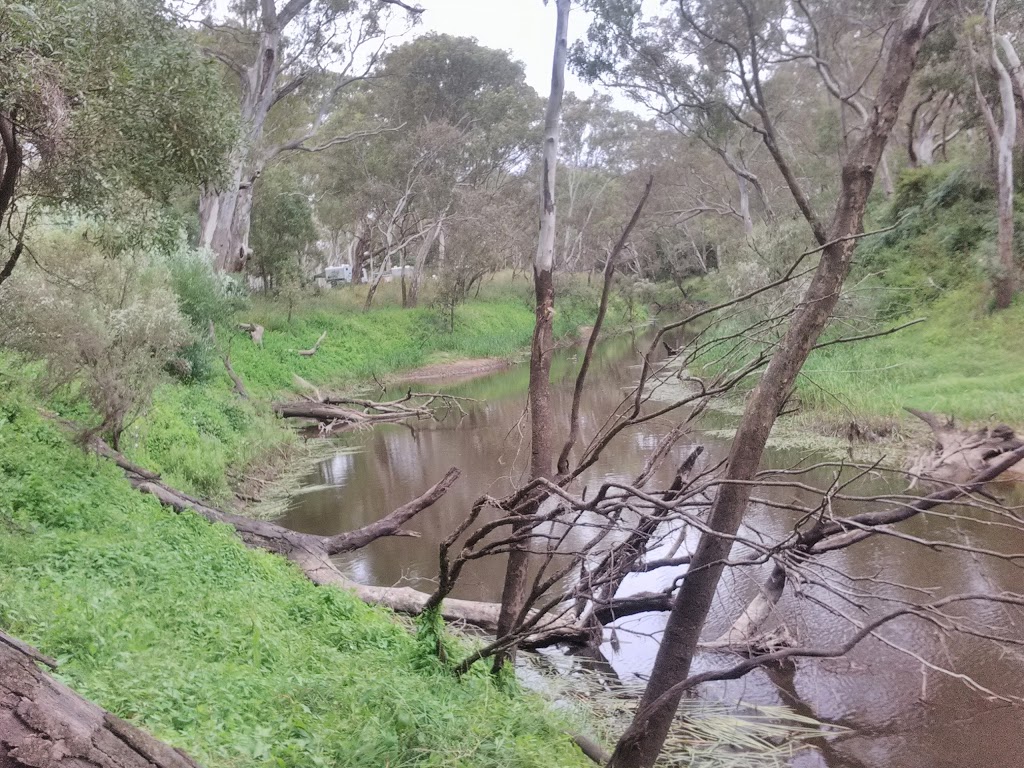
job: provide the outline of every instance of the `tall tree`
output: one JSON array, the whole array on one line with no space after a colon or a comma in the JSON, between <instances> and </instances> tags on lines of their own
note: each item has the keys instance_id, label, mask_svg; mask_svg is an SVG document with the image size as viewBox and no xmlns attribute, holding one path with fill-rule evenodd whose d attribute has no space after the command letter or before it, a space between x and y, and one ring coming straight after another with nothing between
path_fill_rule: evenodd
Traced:
<instances>
[{"instance_id":1,"label":"tall tree","mask_svg":"<svg viewBox=\"0 0 1024 768\"><path fill-rule=\"evenodd\" d=\"M830 223L822 219L790 163L769 97L771 77L780 48L788 42L787 24L782 4L741 0L725 3L698 0L678 3L675 26L696 52L673 72L680 80L697 81L699 90L710 80L719 95L704 100L705 105L718 104L762 139L820 247L820 261L783 338L747 403L735 436L719 490L709 511L708 530L702 535L672 607L651 677L632 724L618 743L610 764L618 768L636 768L654 765L672 723L699 639L736 536L750 502L750 482L756 473L770 432L810 351L828 323L850 269L869 194L916 65L917 51L927 31L931 0L913 0L905 5L899 19L891 25L876 97L867 110L868 119L847 156L842 169L840 193ZM599 22L590 40L608 50L613 39ZM600 3L607 12L609 4L620 23L624 21L623 3ZM729 94L742 94L742 105L729 98Z\"/></svg>"},{"instance_id":2,"label":"tall tree","mask_svg":"<svg viewBox=\"0 0 1024 768\"><path fill-rule=\"evenodd\" d=\"M997 309L1009 308L1015 294L1017 268L1014 244L1014 170L1013 155L1017 134L1017 107L1014 96L1014 81L1011 73L1016 55L1011 42L1005 35L999 35L996 30L996 0L986 2L984 30L980 35L983 40L981 51L976 51L972 43L972 55L991 72L996 81L1001 120L997 120L993 109L982 87L976 67L972 68L973 80L977 99L991 143L996 174L998 209L997 252L997 273L994 280L994 304ZM1008 57L1010 67L1003 63L1000 53L1001 46ZM1015 65L1019 71L1020 63L1018 58Z\"/></svg>"},{"instance_id":3,"label":"tall tree","mask_svg":"<svg viewBox=\"0 0 1024 768\"><path fill-rule=\"evenodd\" d=\"M568 24L571 0L556 0L556 29L550 93L545 114L542 159L540 232L534 262L535 326L531 347L529 390L531 433L531 451L530 472L532 479L549 478L553 470L552 415L550 405L550 374L553 345L554 290L553 273L556 233L555 187L568 43ZM523 608L528 574L529 554L525 545L513 548L509 554L497 632L499 640L511 630ZM500 669L504 662L504 653L495 656L495 670Z\"/></svg>"},{"instance_id":4,"label":"tall tree","mask_svg":"<svg viewBox=\"0 0 1024 768\"><path fill-rule=\"evenodd\" d=\"M238 92L238 111L243 136L232 154L230 173L225 182L205 188L199 200L200 245L215 252L217 269L228 272L240 272L250 252L248 245L254 183L268 163L291 152L315 152L380 131L380 127L320 138L320 130L348 86L368 78L390 37L386 31L391 10L398 5L414 17L421 11L396 0L372 0L340 3L329 0L288 0L281 8L279 0L245 0L236 6L237 17L219 24L207 23L215 37L207 51L233 73ZM269 147L265 141L267 121L273 109L302 94L310 103L308 118Z\"/></svg>"}]
</instances>

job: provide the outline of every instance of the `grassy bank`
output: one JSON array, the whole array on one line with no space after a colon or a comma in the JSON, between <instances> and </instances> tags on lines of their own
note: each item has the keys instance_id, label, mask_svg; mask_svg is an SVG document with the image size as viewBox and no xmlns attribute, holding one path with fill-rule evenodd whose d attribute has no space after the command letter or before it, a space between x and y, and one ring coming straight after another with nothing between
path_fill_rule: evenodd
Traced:
<instances>
[{"instance_id":1,"label":"grassy bank","mask_svg":"<svg viewBox=\"0 0 1024 768\"><path fill-rule=\"evenodd\" d=\"M215 527L194 515L175 515L130 488L116 468L80 452L57 427L41 418L28 395L13 394L0 395L0 586L0 625L60 660L60 677L87 697L189 752L210 768L242 766L517 766L584 765L584 760L559 730L566 725L537 698L517 692L503 692L483 675L457 682L419 651L412 635L385 611L369 607L339 590L315 587L279 557L247 550L227 528Z\"/></svg>"},{"instance_id":2,"label":"grassy bank","mask_svg":"<svg viewBox=\"0 0 1024 768\"><path fill-rule=\"evenodd\" d=\"M457 307L454 330L431 305L402 310L396 284L384 286L372 311L362 312L365 287L352 286L305 297L290 308L285 301L256 298L234 320L264 325L264 346L258 347L244 335L235 335L230 345L233 366L243 379L256 402L246 404L237 397L219 359L211 361L208 380L191 384L169 383L157 390L152 408L127 432L125 452L140 464L162 473L171 485L214 500L224 501L251 467L279 460L296 441L293 432L272 414L266 402L294 391L294 375L330 391L350 389L440 360L491 357L512 359L522 354L530 344L534 319L530 286L522 277L513 283L503 276L484 285L481 295ZM598 301L597 288L579 280L562 281L555 317L555 338L565 341L577 338L581 327L594 323ZM632 321L621 298L613 297L606 327L611 333L625 329ZM301 357L296 351L311 348L324 331L328 334L314 357ZM232 336L232 327L217 331L223 346Z\"/></svg>"},{"instance_id":3,"label":"grassy bank","mask_svg":"<svg viewBox=\"0 0 1024 768\"><path fill-rule=\"evenodd\" d=\"M953 292L920 309L926 321L891 336L853 344L832 346L813 353L802 373L797 389L802 402L816 411L838 417L868 417L902 418L904 406L935 411L966 420L988 421L993 419L1024 427L1024 302L1019 301L1008 310L993 314L987 311L985 292L976 288Z\"/></svg>"},{"instance_id":4,"label":"grassy bank","mask_svg":"<svg viewBox=\"0 0 1024 768\"><path fill-rule=\"evenodd\" d=\"M968 162L908 170L902 175L892 200L876 199L864 228L885 231L858 244L854 267L838 312L844 319L825 332L825 340L886 330L920 319L920 323L884 337L828 346L811 354L795 385L801 408L795 417L781 420L778 431L805 429L843 432L850 423L899 434L916 433L923 427L902 409L909 407L943 413L967 422L1005 422L1024 429L1024 296L1018 296L1013 306L1003 311L992 311L991 289L996 237L995 201L986 167ZM701 359L712 371L750 359L750 347L737 348L733 334L798 299L793 289L784 297L781 290L753 302L746 312L729 318L713 333L724 341L708 350ZM711 276L695 281L691 291L713 304L751 287L742 281L750 270L750 263L739 260ZM773 344L782 329L745 335L756 345ZM774 254L788 264L797 246L788 246ZM1024 205L1018 213L1019 230L1024 232Z\"/></svg>"}]
</instances>

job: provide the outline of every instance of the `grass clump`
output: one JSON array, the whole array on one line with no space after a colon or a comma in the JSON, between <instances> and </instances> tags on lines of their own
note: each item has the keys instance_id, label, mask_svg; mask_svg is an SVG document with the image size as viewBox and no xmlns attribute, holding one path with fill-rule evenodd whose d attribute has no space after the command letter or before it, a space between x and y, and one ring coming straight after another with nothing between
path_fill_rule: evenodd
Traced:
<instances>
[{"instance_id":1,"label":"grass clump","mask_svg":"<svg viewBox=\"0 0 1024 768\"><path fill-rule=\"evenodd\" d=\"M925 309L927 321L890 336L858 343L831 346L813 353L799 379L798 390L803 403L824 411L842 411L858 415L899 416L905 407L936 411L968 420L996 419L1019 424L1024 423L1024 346L1020 342L1024 319L1024 304L1019 299L1010 309L994 314L988 313L984 293L975 288L967 287L944 296Z\"/></svg>"},{"instance_id":2,"label":"grass clump","mask_svg":"<svg viewBox=\"0 0 1024 768\"><path fill-rule=\"evenodd\" d=\"M584 759L560 731L560 717L530 695L498 690L484 674L459 681L424 660L413 636L384 610L367 606L341 590L315 587L282 558L246 549L227 527L213 526L193 514L175 515L131 489L115 467L75 449L55 425L42 419L21 395L7 393L0 401L0 625L60 660L59 676L83 695L191 753L208 768L252 766L584 766Z\"/></svg>"}]
</instances>

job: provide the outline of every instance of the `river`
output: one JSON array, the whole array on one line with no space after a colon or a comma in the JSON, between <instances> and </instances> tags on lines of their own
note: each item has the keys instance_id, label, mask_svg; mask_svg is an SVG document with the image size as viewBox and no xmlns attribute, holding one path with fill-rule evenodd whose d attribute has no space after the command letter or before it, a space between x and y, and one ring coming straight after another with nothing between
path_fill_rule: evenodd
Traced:
<instances>
[{"instance_id":1,"label":"river","mask_svg":"<svg viewBox=\"0 0 1024 768\"><path fill-rule=\"evenodd\" d=\"M708 684L699 690L706 699L789 706L798 713L843 728L837 736L817 739L792 762L795 767L857 768L1012 767L1024 765L1022 710L968 688L960 681L927 667L928 662L947 667L1004 696L1024 696L1024 648L959 633L947 636L924 622L900 619L883 630L887 643L868 638L844 658L800 661L792 668L753 672L737 682ZM436 573L438 543L461 521L474 500L483 493L502 495L524 476L529 456L525 403L528 369L523 365L463 383L444 383L444 391L474 399L464 415L452 411L442 420L387 426L341 436L336 454L319 464L303 481L279 523L296 530L329 535L369 524L433 484L453 465L462 469L463 476L443 500L409 524L421 537L383 539L337 561L347 576L362 583L388 586L400 584L431 591ZM1024 571L1016 564L955 551L937 551L880 535L827 557L824 564L846 574L847 600L806 583L802 588L811 599L797 600L788 592L779 607L784 621L801 645L830 646L842 642L852 631L837 611L865 616L884 608L868 591L913 602L966 592L1024 592ZM582 410L582 435L592 434L638 378L636 341L627 335L599 344ZM601 650L621 680L642 680L650 673L665 615L645 614L619 620L613 646L608 632ZM588 483L634 477L659 438L673 425L667 420L636 427L615 442L585 477ZM954 524L973 545L1004 551L1024 552L1021 529L925 514L900 529L931 540ZM767 573L727 572L707 628L709 640L726 629ZM500 598L505 562L492 557L464 574L454 596L494 602ZM974 602L958 614L965 626L992 628L1024 641L1023 613ZM579 349L559 351L553 367L553 412L567 421ZM749 531L781 534L792 527L791 516L757 505L749 512ZM631 592L668 585L679 573L662 569L630 578L622 589ZM703 444L710 462L724 457L728 445L709 434L699 434L675 448L682 458L693 444ZM768 450L763 465L779 468L816 459L806 449ZM857 483L858 493L894 493L903 489L896 480L871 477ZM735 664L736 656L707 652L695 662L697 670ZM811 494L779 488L776 499L810 502ZM805 482L826 486L833 477L825 470L805 477ZM914 651L920 659L895 649L895 645Z\"/></svg>"}]
</instances>

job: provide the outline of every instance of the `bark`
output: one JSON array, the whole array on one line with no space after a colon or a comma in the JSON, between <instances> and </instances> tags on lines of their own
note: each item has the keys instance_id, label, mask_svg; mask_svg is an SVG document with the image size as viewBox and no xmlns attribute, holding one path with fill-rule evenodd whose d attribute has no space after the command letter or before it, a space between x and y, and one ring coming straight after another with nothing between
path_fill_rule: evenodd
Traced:
<instances>
[{"instance_id":1,"label":"bark","mask_svg":"<svg viewBox=\"0 0 1024 768\"><path fill-rule=\"evenodd\" d=\"M992 132L992 139L996 157L998 197L998 223L997 246L999 270L995 286L995 308L1000 309L1008 308L1012 302L1016 289L1016 275L1017 269L1014 251L1014 214L1013 205L1014 189L1013 166L1013 150L1016 142L1017 122L1017 112L1013 89L1013 79L998 54L994 20L996 1L990 0L987 9L991 44L990 63L999 85L1002 124L997 131Z\"/></svg>"},{"instance_id":2,"label":"bark","mask_svg":"<svg viewBox=\"0 0 1024 768\"><path fill-rule=\"evenodd\" d=\"M237 69L241 93L239 105L243 135L242 144L233 155L230 176L221 189L207 188L202 191L199 204L200 224L200 246L210 249L215 255L215 267L222 272L241 272L250 253L248 243L254 185L265 163L260 151L266 119L277 98L275 89L280 71L283 30L292 19L310 4L311 0L290 0L279 14L274 0L261 0L259 41L256 56L248 66Z\"/></svg>"},{"instance_id":3,"label":"bark","mask_svg":"<svg viewBox=\"0 0 1024 768\"><path fill-rule=\"evenodd\" d=\"M944 420L935 414L908 408L909 412L928 424L935 438L934 449L916 458L910 469L911 473L917 477L943 482L962 483L993 466L1003 455L1024 445L1022 441L1009 426L999 425L974 431L960 430L952 420ZM1006 479L1012 481L1024 481L1024 467L1007 470Z\"/></svg>"},{"instance_id":4,"label":"bark","mask_svg":"<svg viewBox=\"0 0 1024 768\"><path fill-rule=\"evenodd\" d=\"M0 189L0 227L10 228L18 182L24 165L24 156L15 121L12 116L0 113ZM11 275L22 254L24 247L24 233L27 220L27 215L13 249L6 258L0 271L0 284L6 281Z\"/></svg>"},{"instance_id":5,"label":"bark","mask_svg":"<svg viewBox=\"0 0 1024 768\"><path fill-rule=\"evenodd\" d=\"M182 751L173 748L83 698L39 669L37 662L55 669L56 663L25 644L0 632L0 765L4 768L175 768L199 768L198 764Z\"/></svg>"},{"instance_id":6,"label":"bark","mask_svg":"<svg viewBox=\"0 0 1024 768\"><path fill-rule=\"evenodd\" d=\"M832 221L823 238L817 231L817 218L809 208L806 215L823 247L820 262L784 338L750 398L733 441L722 486L712 505L708 522L711 534L702 535L669 617L649 683L629 731L620 739L610 764L618 768L653 766L670 728L683 691L673 689L686 678L735 535L747 510L751 489L745 482L754 478L773 425L807 357L830 318L851 265L857 235L862 232L863 214L886 143L904 98L915 67L919 45L924 36L931 0L914 0L906 6L889 47L878 96L862 135L844 163L840 196Z\"/></svg>"},{"instance_id":7,"label":"bark","mask_svg":"<svg viewBox=\"0 0 1024 768\"><path fill-rule=\"evenodd\" d=\"M539 241L534 264L534 281L536 301L535 329L532 341L529 386L531 429L531 479L551 477L553 457L550 402L550 371L553 347L554 288L552 275L556 233L555 185L567 49L568 22L571 0L557 0L557 20L550 93L545 116L542 162L542 206ZM502 609L497 634L499 641L511 632L523 608L526 596L529 554L519 545L509 555L502 597ZM497 671L503 665L506 654L500 653L495 656L494 666Z\"/></svg>"}]
</instances>

